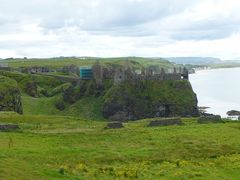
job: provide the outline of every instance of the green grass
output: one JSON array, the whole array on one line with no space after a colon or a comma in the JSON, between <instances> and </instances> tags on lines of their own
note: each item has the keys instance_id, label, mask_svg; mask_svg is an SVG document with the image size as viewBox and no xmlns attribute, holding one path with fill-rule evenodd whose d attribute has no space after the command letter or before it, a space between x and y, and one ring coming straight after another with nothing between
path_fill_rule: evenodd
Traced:
<instances>
[{"instance_id":1,"label":"green grass","mask_svg":"<svg viewBox=\"0 0 240 180\"><path fill-rule=\"evenodd\" d=\"M59 116L57 115L64 116L68 116L79 117L81 118L90 120L95 119L103 120L102 113L101 114L102 104L102 98L90 97L83 97L75 103L70 105L71 104L66 104L66 109L62 111L58 110L55 106L55 104L60 97L61 99L60 95L51 97L46 97L36 98L25 95L22 98L23 104L24 114L29 115L40 115Z\"/></svg>"},{"instance_id":2,"label":"green grass","mask_svg":"<svg viewBox=\"0 0 240 180\"><path fill-rule=\"evenodd\" d=\"M124 129L112 130L104 130L106 123L101 114L104 98L111 98L107 92L111 85L111 81L105 81L106 87L105 96L85 95L72 104L65 102L66 108L62 112L55 108L55 104L62 96L62 91L72 85L63 83L53 77L47 77L40 75L32 75L31 79L37 84L39 90L43 90L54 96L46 97L41 94L36 97L31 97L22 89L22 100L24 115L18 115L14 113L0 112L0 124L15 123L19 124L20 130L16 132L0 132L0 179L101 179L226 179L240 179L240 122L230 122L215 124L197 124L196 119L183 119L184 126L159 127L153 128L147 127L150 119L126 123ZM140 95L144 93L154 99L166 98L175 102L190 102L192 96L186 96L186 94L194 95L185 89L186 83L170 82L163 84L152 84L149 92L141 91ZM55 58L51 59L34 59L26 60L18 59L8 60L11 67L43 66L58 67L73 64L80 66L93 64L97 59L85 60L74 58ZM138 61L135 63L131 62L135 68L156 64L162 67L172 67L173 65L162 59L155 60L147 58L132 57L126 58L102 58L101 61L106 65L123 65L126 59ZM17 82L1 77L0 83L22 87L24 79L31 77L23 73L1 71L0 74L16 80ZM169 88L177 88L176 93L169 93ZM3 85L0 90L4 90Z\"/></svg>"},{"instance_id":3,"label":"green grass","mask_svg":"<svg viewBox=\"0 0 240 180\"><path fill-rule=\"evenodd\" d=\"M0 119L0 123L18 123L22 129L18 132L0 132L0 179L118 179L186 179L239 179L240 161L240 122L230 122L223 124L212 124L200 125L196 123L196 119L184 119L185 125L181 126L164 127L150 128L146 126L150 120L144 120L136 122L124 123L125 128L117 130L103 130L107 122L97 121L86 121L81 118L77 118L57 116L31 116L29 115L21 116L11 113L1 113Z\"/></svg>"},{"instance_id":4,"label":"green grass","mask_svg":"<svg viewBox=\"0 0 240 180\"><path fill-rule=\"evenodd\" d=\"M93 65L96 61L98 59L99 59L101 63L108 65L114 65L118 64L123 65L125 61L126 60L139 62L140 64L141 65L134 63L134 66L138 67L139 69L140 65L146 66L151 65L159 65L159 66L168 68L173 66L170 62L164 59L160 58L156 59L139 57L123 57L103 58L89 58L85 59L69 57L64 57L62 58L57 58L37 59L20 59L2 60L7 63L8 63L10 67L18 68L21 67L42 66L46 66L54 68L60 68L64 66L67 66L72 64L78 66L89 66Z\"/></svg>"}]
</instances>

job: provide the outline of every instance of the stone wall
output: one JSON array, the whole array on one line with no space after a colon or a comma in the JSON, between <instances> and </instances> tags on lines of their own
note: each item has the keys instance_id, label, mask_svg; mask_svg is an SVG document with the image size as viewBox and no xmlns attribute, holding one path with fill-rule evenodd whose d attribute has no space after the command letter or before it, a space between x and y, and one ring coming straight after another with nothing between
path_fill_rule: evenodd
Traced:
<instances>
[{"instance_id":1,"label":"stone wall","mask_svg":"<svg viewBox=\"0 0 240 180\"><path fill-rule=\"evenodd\" d=\"M165 69L153 66L151 66L147 68L142 68L141 70L135 71L131 68L127 60L123 67L110 68L104 67L102 67L98 60L97 62L92 68L93 73L93 77L98 85L102 85L103 79L112 79L114 80L114 84L118 84L125 81L130 81L134 82L138 81L147 80L161 81L170 80L188 80L188 70L185 68L181 68ZM137 72L141 72L142 73L137 73Z\"/></svg>"}]
</instances>

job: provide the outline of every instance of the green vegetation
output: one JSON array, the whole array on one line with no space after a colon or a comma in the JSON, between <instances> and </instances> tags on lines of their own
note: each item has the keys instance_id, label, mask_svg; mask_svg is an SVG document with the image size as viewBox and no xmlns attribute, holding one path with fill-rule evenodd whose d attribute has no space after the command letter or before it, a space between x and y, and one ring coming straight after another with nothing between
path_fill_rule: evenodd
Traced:
<instances>
[{"instance_id":1,"label":"green vegetation","mask_svg":"<svg viewBox=\"0 0 240 180\"><path fill-rule=\"evenodd\" d=\"M27 96L23 96L22 98L23 100L23 104L24 114L29 115L39 115L60 116L69 116L82 118L88 120L96 119L101 120L105 119L102 116L101 110L102 104L102 98L86 97L82 98L76 102L72 104L65 104L66 107L63 111L59 110L55 107L56 102L60 99L61 99L61 96L45 97L39 98L35 98Z\"/></svg>"},{"instance_id":2,"label":"green vegetation","mask_svg":"<svg viewBox=\"0 0 240 180\"><path fill-rule=\"evenodd\" d=\"M240 67L240 63L233 63L223 62L225 63L213 64L209 66L214 69L225 68L233 68Z\"/></svg>"},{"instance_id":3,"label":"green vegetation","mask_svg":"<svg viewBox=\"0 0 240 180\"><path fill-rule=\"evenodd\" d=\"M201 125L196 123L196 119L184 119L184 126L160 127L151 128L146 126L150 120L145 120L134 122L124 123L125 128L118 130L103 130L107 122L95 121L89 121L77 118L56 116L22 116L10 113L1 113L0 118L0 123L18 123L22 129L17 132L1 132L0 145L0 179L112 179L160 179L239 179L240 161L240 133L239 135L240 126L239 122L231 122L216 124L211 124Z\"/></svg>"},{"instance_id":4,"label":"green vegetation","mask_svg":"<svg viewBox=\"0 0 240 180\"><path fill-rule=\"evenodd\" d=\"M197 118L183 118L184 126L158 127L151 128L147 126L152 119L146 119L124 123L124 129L104 129L107 123L103 116L102 112L106 105L111 106L118 104L115 109L119 110L119 104L130 112L134 112L137 118L145 117L146 114L151 114L154 108L162 109L167 104L167 110L177 112L169 115L188 114L196 109L196 98L189 82L185 81L167 81L159 83L152 81L145 81L138 83L126 82L122 85L114 86L112 80L105 80L103 87L97 87L94 81L66 82L55 76L25 74L16 71L0 71L0 107L0 111L18 111L23 110L23 115L10 112L0 112L0 124L18 124L21 128L15 132L0 132L0 179L140 179L239 179L240 161L240 126L239 122L230 122L211 124L197 124ZM60 67L72 64L79 65L90 65L95 63L95 58L85 60L77 58L54 58L52 59L32 59L28 60L16 59L5 60L13 67L17 68L21 67L36 66ZM131 65L135 69L156 64L160 67L170 67L174 65L162 59L155 60L146 58L129 57ZM105 66L119 66L124 64L124 58L101 58ZM6 108L6 104L14 104L20 109ZM170 104L175 104L174 108Z\"/></svg>"},{"instance_id":5,"label":"green vegetation","mask_svg":"<svg viewBox=\"0 0 240 180\"><path fill-rule=\"evenodd\" d=\"M195 95L189 82L184 80L174 81L170 80L161 82L150 80L146 80L135 83L129 82L127 81L117 86L112 86L104 97L104 116L111 119L116 120L122 120L137 119L153 117L159 116L163 117L168 116L196 116L198 115L196 95Z\"/></svg>"},{"instance_id":6,"label":"green vegetation","mask_svg":"<svg viewBox=\"0 0 240 180\"><path fill-rule=\"evenodd\" d=\"M139 63L139 64L134 63L136 67L138 67L142 65L144 66L153 65L159 65L159 66L168 68L174 66L170 62L164 59L160 58L155 59L151 58L133 57L128 57L108 58L96 58L88 57L84 58L68 57L60 57L62 58L58 58L38 59L7 59L2 62L4 62L8 63L11 67L16 67L14 68L23 67L42 66L46 66L54 68L57 68L65 66L72 65L71 64L79 66L89 66L93 65L96 61L98 59L104 64L113 66L119 64L119 65L123 64L126 60Z\"/></svg>"},{"instance_id":7,"label":"green vegetation","mask_svg":"<svg viewBox=\"0 0 240 180\"><path fill-rule=\"evenodd\" d=\"M7 77L3 76L0 75L0 111L14 111L19 113L22 114L22 108L20 91L19 89L16 81Z\"/></svg>"}]
</instances>

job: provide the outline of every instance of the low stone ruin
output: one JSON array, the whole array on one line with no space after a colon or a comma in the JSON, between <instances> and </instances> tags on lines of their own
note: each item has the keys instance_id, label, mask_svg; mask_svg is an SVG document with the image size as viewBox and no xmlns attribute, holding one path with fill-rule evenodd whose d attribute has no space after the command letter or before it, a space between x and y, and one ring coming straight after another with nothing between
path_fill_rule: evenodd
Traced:
<instances>
[{"instance_id":1,"label":"low stone ruin","mask_svg":"<svg viewBox=\"0 0 240 180\"><path fill-rule=\"evenodd\" d=\"M183 124L180 118L175 118L173 119L168 119L154 120L149 123L148 127L151 127L164 126L181 125L183 125Z\"/></svg>"},{"instance_id":2,"label":"low stone ruin","mask_svg":"<svg viewBox=\"0 0 240 180\"><path fill-rule=\"evenodd\" d=\"M223 122L220 115L208 115L206 116L201 116L198 120L197 122L202 124L205 123L219 123Z\"/></svg>"},{"instance_id":3,"label":"low stone ruin","mask_svg":"<svg viewBox=\"0 0 240 180\"><path fill-rule=\"evenodd\" d=\"M109 123L108 123L106 127L103 129L116 129L123 128L124 127L122 123L120 122L111 122Z\"/></svg>"},{"instance_id":4,"label":"low stone ruin","mask_svg":"<svg viewBox=\"0 0 240 180\"><path fill-rule=\"evenodd\" d=\"M20 129L18 125L13 124L9 124L1 125L0 123L0 132L3 131L15 131L19 129Z\"/></svg>"}]
</instances>

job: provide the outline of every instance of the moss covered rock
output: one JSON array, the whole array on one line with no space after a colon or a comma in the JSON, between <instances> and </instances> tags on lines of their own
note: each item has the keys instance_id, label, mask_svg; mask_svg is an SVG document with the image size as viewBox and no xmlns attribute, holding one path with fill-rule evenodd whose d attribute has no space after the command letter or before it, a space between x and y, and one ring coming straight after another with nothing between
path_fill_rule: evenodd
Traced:
<instances>
[{"instance_id":1,"label":"moss covered rock","mask_svg":"<svg viewBox=\"0 0 240 180\"><path fill-rule=\"evenodd\" d=\"M38 95L37 87L36 83L35 83L30 75L18 72L8 71L0 71L0 75L7 77L8 77L15 80L16 81L17 81L19 86L22 91L23 92L33 97L37 97Z\"/></svg>"},{"instance_id":2,"label":"moss covered rock","mask_svg":"<svg viewBox=\"0 0 240 180\"><path fill-rule=\"evenodd\" d=\"M103 113L104 117L109 119L116 120L133 120L145 118L161 117L180 116L198 116L197 100L196 96L192 89L191 85L189 81L182 80L178 81L165 81L161 82L153 81L147 80L149 81L140 81L136 83L130 82L125 82L121 84L111 87L107 93L104 98Z\"/></svg>"},{"instance_id":3,"label":"moss covered rock","mask_svg":"<svg viewBox=\"0 0 240 180\"><path fill-rule=\"evenodd\" d=\"M20 91L15 80L2 76L0 76L0 111L14 111L20 114L24 113L23 112L22 107L21 96Z\"/></svg>"}]
</instances>

